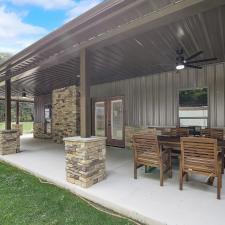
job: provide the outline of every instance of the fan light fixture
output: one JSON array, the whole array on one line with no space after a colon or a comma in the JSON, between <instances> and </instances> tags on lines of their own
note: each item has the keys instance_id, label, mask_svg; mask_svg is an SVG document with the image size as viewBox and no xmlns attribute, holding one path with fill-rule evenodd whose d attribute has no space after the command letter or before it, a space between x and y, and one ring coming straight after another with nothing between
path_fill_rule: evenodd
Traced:
<instances>
[{"instance_id":1,"label":"fan light fixture","mask_svg":"<svg viewBox=\"0 0 225 225\"><path fill-rule=\"evenodd\" d=\"M178 64L177 66L176 64L176 69L179 70L181 70L185 68L186 67L182 64Z\"/></svg>"},{"instance_id":2,"label":"fan light fixture","mask_svg":"<svg viewBox=\"0 0 225 225\"><path fill-rule=\"evenodd\" d=\"M22 93L22 98L26 98L26 93L25 88Z\"/></svg>"},{"instance_id":3,"label":"fan light fixture","mask_svg":"<svg viewBox=\"0 0 225 225\"><path fill-rule=\"evenodd\" d=\"M198 69L202 69L202 66L200 65L196 65L196 63L203 63L217 60L217 58L208 58L193 60L194 58L198 57L198 56L203 54L203 51L201 50L197 52L186 58L184 55L184 50L181 48L180 48L176 50L176 56L177 54L176 61L176 68L177 70L181 70L185 68L191 68Z\"/></svg>"}]
</instances>

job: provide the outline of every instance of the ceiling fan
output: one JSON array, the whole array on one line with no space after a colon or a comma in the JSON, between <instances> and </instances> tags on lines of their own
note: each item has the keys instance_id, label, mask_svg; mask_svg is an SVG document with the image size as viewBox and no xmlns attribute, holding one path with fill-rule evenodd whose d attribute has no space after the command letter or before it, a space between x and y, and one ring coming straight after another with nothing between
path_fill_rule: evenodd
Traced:
<instances>
[{"instance_id":1,"label":"ceiling fan","mask_svg":"<svg viewBox=\"0 0 225 225\"><path fill-rule=\"evenodd\" d=\"M184 50L181 48L176 50L177 57L176 58L176 70L181 70L187 67L198 69L202 69L202 67L198 65L195 64L198 63L206 62L210 61L217 60L217 58L209 58L197 60L192 60L203 53L203 51L199 51L190 56L186 58L184 56Z\"/></svg>"}]
</instances>

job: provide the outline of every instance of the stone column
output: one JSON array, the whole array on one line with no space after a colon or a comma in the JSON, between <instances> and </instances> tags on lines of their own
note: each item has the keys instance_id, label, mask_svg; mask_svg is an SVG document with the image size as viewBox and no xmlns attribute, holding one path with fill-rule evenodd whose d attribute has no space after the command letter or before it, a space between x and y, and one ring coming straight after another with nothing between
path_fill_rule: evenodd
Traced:
<instances>
[{"instance_id":1,"label":"stone column","mask_svg":"<svg viewBox=\"0 0 225 225\"><path fill-rule=\"evenodd\" d=\"M50 139L52 138L52 134L45 133L45 129L44 122L34 122L33 125L33 137L35 138L46 139Z\"/></svg>"},{"instance_id":2,"label":"stone column","mask_svg":"<svg viewBox=\"0 0 225 225\"><path fill-rule=\"evenodd\" d=\"M68 182L78 185L84 188L87 188L101 181L105 178L105 169L106 147L106 137L92 137L88 138L74 137L64 138L65 143L66 163L66 177Z\"/></svg>"},{"instance_id":3,"label":"stone column","mask_svg":"<svg viewBox=\"0 0 225 225\"><path fill-rule=\"evenodd\" d=\"M0 155L3 155L14 154L18 152L19 152L20 140L20 138L18 134L19 132L16 130L1 130L0 133Z\"/></svg>"},{"instance_id":4,"label":"stone column","mask_svg":"<svg viewBox=\"0 0 225 225\"><path fill-rule=\"evenodd\" d=\"M19 130L19 134L22 135L23 135L23 124L21 123L19 124L12 124L12 129Z\"/></svg>"}]
</instances>

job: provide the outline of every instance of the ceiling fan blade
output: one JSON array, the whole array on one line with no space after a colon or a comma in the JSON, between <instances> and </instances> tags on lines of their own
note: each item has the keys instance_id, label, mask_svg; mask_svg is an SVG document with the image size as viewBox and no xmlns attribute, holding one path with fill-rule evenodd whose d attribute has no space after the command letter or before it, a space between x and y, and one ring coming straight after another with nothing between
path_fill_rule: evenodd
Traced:
<instances>
[{"instance_id":1,"label":"ceiling fan blade","mask_svg":"<svg viewBox=\"0 0 225 225\"><path fill-rule=\"evenodd\" d=\"M185 65L185 67L188 67L198 69L202 69L202 67L193 65Z\"/></svg>"},{"instance_id":2,"label":"ceiling fan blade","mask_svg":"<svg viewBox=\"0 0 225 225\"><path fill-rule=\"evenodd\" d=\"M190 61L186 62L186 64L189 64L198 63L210 61L217 60L217 58L209 58L200 60Z\"/></svg>"},{"instance_id":3,"label":"ceiling fan blade","mask_svg":"<svg viewBox=\"0 0 225 225\"><path fill-rule=\"evenodd\" d=\"M203 51L199 51L197 52L191 56L186 59L186 61L187 61L194 58L203 53Z\"/></svg>"}]
</instances>

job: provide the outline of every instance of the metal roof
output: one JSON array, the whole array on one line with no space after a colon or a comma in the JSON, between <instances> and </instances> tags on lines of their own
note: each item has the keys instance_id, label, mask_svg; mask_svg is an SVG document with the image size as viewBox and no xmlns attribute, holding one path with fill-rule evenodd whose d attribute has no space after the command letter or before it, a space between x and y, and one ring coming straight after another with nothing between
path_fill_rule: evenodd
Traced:
<instances>
[{"instance_id":1,"label":"metal roof","mask_svg":"<svg viewBox=\"0 0 225 225\"><path fill-rule=\"evenodd\" d=\"M183 47L187 55L189 55L200 49L204 51L204 57L217 57L219 61L225 61L225 42L224 38L225 34L225 0L219 0L215 1L203 0L112 0L104 2L77 18L62 27L16 55L0 66L0 82L12 76L12 90L15 95L19 93L24 89L32 95L46 94L57 88L79 83L79 52L81 48L88 48L90 53L91 71L91 82L94 84L124 79L131 77L157 73L174 69L175 59L175 51L177 47ZM10 74L5 72L9 70Z\"/></svg>"}]
</instances>

